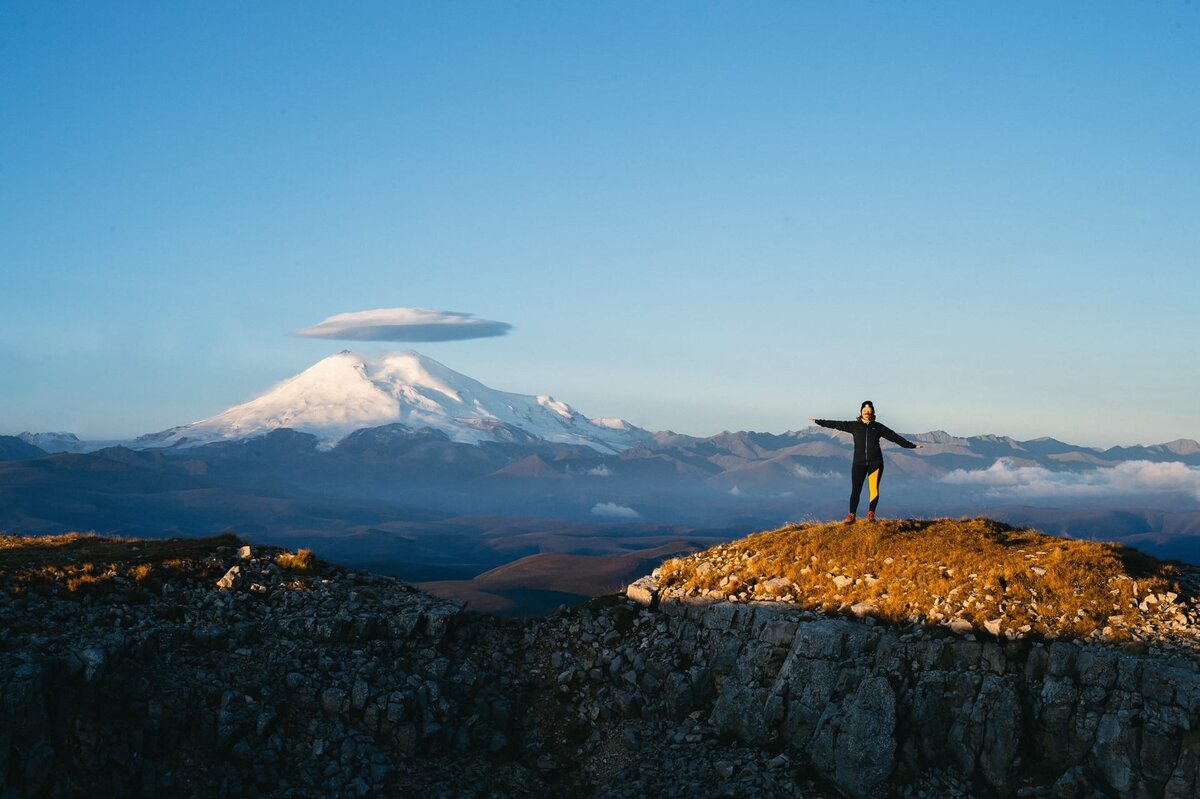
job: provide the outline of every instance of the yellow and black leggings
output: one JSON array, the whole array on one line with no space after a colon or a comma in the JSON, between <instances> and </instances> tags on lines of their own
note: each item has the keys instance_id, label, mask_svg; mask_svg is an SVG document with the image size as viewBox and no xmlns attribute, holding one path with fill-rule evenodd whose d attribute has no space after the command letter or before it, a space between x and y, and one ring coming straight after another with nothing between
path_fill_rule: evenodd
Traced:
<instances>
[{"instance_id":1,"label":"yellow and black leggings","mask_svg":"<svg viewBox=\"0 0 1200 799\"><path fill-rule=\"evenodd\" d=\"M873 512L876 508L879 496L879 484L882 478L883 470L883 462L863 464L856 463L852 465L852 489L849 504L849 513L857 513L864 480L869 483L869 510Z\"/></svg>"}]
</instances>

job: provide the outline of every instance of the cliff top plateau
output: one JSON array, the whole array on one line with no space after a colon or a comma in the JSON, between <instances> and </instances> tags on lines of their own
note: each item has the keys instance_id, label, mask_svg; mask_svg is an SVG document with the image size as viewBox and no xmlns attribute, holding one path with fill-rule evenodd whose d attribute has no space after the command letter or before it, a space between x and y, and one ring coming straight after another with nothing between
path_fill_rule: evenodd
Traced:
<instances>
[{"instance_id":1,"label":"cliff top plateau","mask_svg":"<svg viewBox=\"0 0 1200 799\"><path fill-rule=\"evenodd\" d=\"M656 585L661 594L681 600L774 601L825 614L848 614L867 620L905 626L943 625L958 633L978 633L1015 639L1028 636L1125 643L1132 651L1144 646L1200 648L1200 568L1161 561L1125 546L1055 537L982 518L880 521L875 523L794 525L758 534L665 563L641 586Z\"/></svg>"}]
</instances>

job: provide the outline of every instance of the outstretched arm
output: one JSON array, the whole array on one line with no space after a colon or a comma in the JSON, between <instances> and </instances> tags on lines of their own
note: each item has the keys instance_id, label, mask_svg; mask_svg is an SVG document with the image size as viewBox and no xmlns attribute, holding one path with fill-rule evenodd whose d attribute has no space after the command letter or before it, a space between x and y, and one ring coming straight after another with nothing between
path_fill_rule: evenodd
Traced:
<instances>
[{"instance_id":1,"label":"outstretched arm","mask_svg":"<svg viewBox=\"0 0 1200 799\"><path fill-rule=\"evenodd\" d=\"M923 445L909 441L893 431L889 428L881 424L880 435L885 438L905 448L923 448Z\"/></svg>"},{"instance_id":2,"label":"outstretched arm","mask_svg":"<svg viewBox=\"0 0 1200 799\"><path fill-rule=\"evenodd\" d=\"M839 421L810 418L808 420L820 426L845 432L852 432L852 426L855 423L851 421Z\"/></svg>"}]
</instances>

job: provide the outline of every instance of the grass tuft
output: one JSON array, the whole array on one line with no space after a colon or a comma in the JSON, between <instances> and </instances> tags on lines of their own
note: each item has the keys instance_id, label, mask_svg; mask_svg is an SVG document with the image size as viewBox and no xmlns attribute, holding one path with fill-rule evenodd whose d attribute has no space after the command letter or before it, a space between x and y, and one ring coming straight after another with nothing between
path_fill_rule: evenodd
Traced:
<instances>
[{"instance_id":1,"label":"grass tuft","mask_svg":"<svg viewBox=\"0 0 1200 799\"><path fill-rule=\"evenodd\" d=\"M278 566L283 569L293 571L308 572L315 569L317 561L311 550L301 548L296 553L282 552L277 555L275 560Z\"/></svg>"}]
</instances>

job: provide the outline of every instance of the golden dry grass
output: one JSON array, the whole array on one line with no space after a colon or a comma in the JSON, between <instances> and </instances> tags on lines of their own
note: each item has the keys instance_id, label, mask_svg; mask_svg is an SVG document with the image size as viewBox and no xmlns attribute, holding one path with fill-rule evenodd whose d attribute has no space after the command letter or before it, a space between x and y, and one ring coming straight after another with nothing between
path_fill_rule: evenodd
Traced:
<instances>
[{"instance_id":1,"label":"golden dry grass","mask_svg":"<svg viewBox=\"0 0 1200 799\"><path fill-rule=\"evenodd\" d=\"M893 623L936 623L959 617L984 630L986 621L1008 633L1087 637L1100 630L1118 639L1137 616L1139 599L1147 594L1178 590L1178 567L1117 545L1061 538L981 519L900 520L868 523L791 526L759 534L688 557L664 562L659 577L662 585L692 592L715 591L744 598L768 598L785 590L800 606L827 611L844 610L860 602L872 606L871 616ZM765 581L783 577L793 585L769 590Z\"/></svg>"},{"instance_id":2,"label":"golden dry grass","mask_svg":"<svg viewBox=\"0 0 1200 799\"><path fill-rule=\"evenodd\" d=\"M0 536L0 585L10 592L18 592L31 585L62 584L72 593L105 590L119 577L140 585L151 579L159 569L182 571L206 578L218 567L208 561L219 547L237 547L243 544L235 535L227 534L204 538L171 539L159 540L104 536L88 533L70 533L56 536Z\"/></svg>"},{"instance_id":3,"label":"golden dry grass","mask_svg":"<svg viewBox=\"0 0 1200 799\"><path fill-rule=\"evenodd\" d=\"M311 571L316 567L317 561L311 550L301 548L296 553L282 552L276 556L275 561L279 567L286 570L306 572Z\"/></svg>"}]
</instances>

